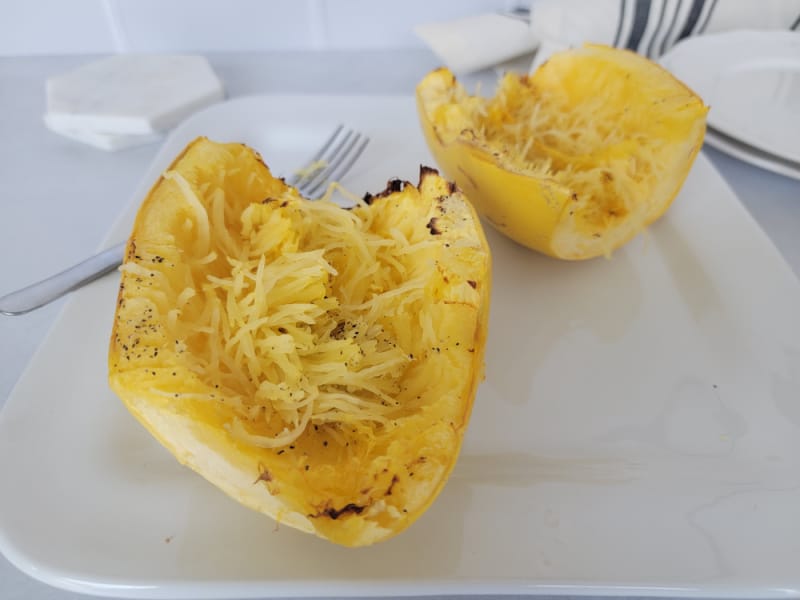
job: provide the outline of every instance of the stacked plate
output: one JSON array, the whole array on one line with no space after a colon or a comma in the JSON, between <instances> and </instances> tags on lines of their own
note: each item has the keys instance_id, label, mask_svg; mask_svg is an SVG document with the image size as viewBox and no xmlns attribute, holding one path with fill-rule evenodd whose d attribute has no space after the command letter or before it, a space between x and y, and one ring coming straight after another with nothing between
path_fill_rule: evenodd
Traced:
<instances>
[{"instance_id":1,"label":"stacked plate","mask_svg":"<svg viewBox=\"0 0 800 600\"><path fill-rule=\"evenodd\" d=\"M189 115L197 110L224 98L223 86L205 58L198 56L133 55L118 55L88 64L65 74L48 79L46 86L47 98L47 112L44 117L45 125L54 132L105 150L116 150L155 141Z\"/></svg>"},{"instance_id":2,"label":"stacked plate","mask_svg":"<svg viewBox=\"0 0 800 600\"><path fill-rule=\"evenodd\" d=\"M710 107L706 140L709 145L749 163L800 180L800 32L783 32L737 31L690 38L676 46L661 59L661 63L702 97Z\"/></svg>"}]
</instances>

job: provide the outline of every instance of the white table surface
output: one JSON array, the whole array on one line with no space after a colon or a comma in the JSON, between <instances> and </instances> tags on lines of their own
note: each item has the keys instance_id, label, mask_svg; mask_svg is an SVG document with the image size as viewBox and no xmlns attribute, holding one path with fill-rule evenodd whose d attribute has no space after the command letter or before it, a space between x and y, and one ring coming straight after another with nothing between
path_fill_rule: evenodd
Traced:
<instances>
[{"instance_id":1,"label":"white table surface","mask_svg":"<svg viewBox=\"0 0 800 600\"><path fill-rule=\"evenodd\" d=\"M48 131L42 123L45 79L87 62L91 57L0 58L0 226L0 296L67 267L96 251L157 151L158 143L110 154L68 140ZM224 83L229 97L266 93L353 94L412 94L416 82L439 62L426 50L362 52L302 52L254 54L213 54L208 57ZM707 147L704 151L794 270L800 277L800 182L747 165ZM0 317L0 409L63 305L62 300L22 317ZM48 587L19 572L0 555L0 598L7 600L76 600L85 596ZM495 73L487 72L464 79L468 85L481 79L485 90L491 88ZM714 223L709 223L709 235L714 235Z\"/></svg>"}]
</instances>

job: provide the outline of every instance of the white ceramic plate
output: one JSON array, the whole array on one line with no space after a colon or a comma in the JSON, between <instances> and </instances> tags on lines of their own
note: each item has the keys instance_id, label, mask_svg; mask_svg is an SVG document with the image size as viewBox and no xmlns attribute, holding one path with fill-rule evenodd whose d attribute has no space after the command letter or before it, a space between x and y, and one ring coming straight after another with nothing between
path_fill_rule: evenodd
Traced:
<instances>
[{"instance_id":1,"label":"white ceramic plate","mask_svg":"<svg viewBox=\"0 0 800 600\"><path fill-rule=\"evenodd\" d=\"M800 164L771 154L742 142L721 132L715 130L709 126L706 131L704 142L717 149L743 161L791 178L800 180Z\"/></svg>"},{"instance_id":2,"label":"white ceramic plate","mask_svg":"<svg viewBox=\"0 0 800 600\"><path fill-rule=\"evenodd\" d=\"M0 414L0 550L22 570L55 586L104 595L177 598L515 593L768 597L798 596L800 587L800 283L702 154L674 206L650 231L608 259L572 264L541 257L489 231L495 274L486 377L478 395L462 455L448 485L429 511L403 535L371 548L345 549L281 526L241 506L180 465L145 432L106 387L106 350L116 293L117 279L110 276L74 294ZM259 97L217 105L191 118L170 137L108 242L124 239L136 204L169 161L196 135L251 143L280 174L301 163L339 120L365 130L374 140L346 183L354 191L379 190L392 175L416 181L419 163L432 162L418 130L413 98Z\"/></svg>"},{"instance_id":3,"label":"white ceramic plate","mask_svg":"<svg viewBox=\"0 0 800 600\"><path fill-rule=\"evenodd\" d=\"M708 124L722 134L778 158L778 161L766 161L756 152L744 152L761 162L748 161L769 168L771 162L792 161L800 171L800 32L758 31L735 31L687 38L661 58L661 63L702 97L711 108L708 115ZM712 135L706 141L723 151L729 151L731 142L716 143L718 137ZM742 159L742 148L735 148Z\"/></svg>"}]
</instances>

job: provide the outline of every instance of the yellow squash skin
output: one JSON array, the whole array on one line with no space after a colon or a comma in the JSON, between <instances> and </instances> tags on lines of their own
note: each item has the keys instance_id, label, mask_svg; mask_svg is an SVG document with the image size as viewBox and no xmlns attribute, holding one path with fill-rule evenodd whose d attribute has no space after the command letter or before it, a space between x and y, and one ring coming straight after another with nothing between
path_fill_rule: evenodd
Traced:
<instances>
[{"instance_id":1,"label":"yellow squash skin","mask_svg":"<svg viewBox=\"0 0 800 600\"><path fill-rule=\"evenodd\" d=\"M634 237L666 211L682 186L703 141L707 106L689 89L658 65L632 52L595 45L555 54L531 76L507 74L500 83L498 96L488 100L468 95L447 68L432 71L418 84L416 94L418 112L425 139L440 168L461 187L482 216L504 235L534 250L562 259L579 260L608 254ZM494 138L494 133L506 125L519 126L521 134L512 140ZM563 123L574 125L573 140L557 140ZM590 136L582 138L581 131L606 135L596 143ZM538 111L536 125L527 125L525 120ZM527 142L527 154L520 152Z\"/></svg>"},{"instance_id":2,"label":"yellow squash skin","mask_svg":"<svg viewBox=\"0 0 800 600\"><path fill-rule=\"evenodd\" d=\"M190 144L153 187L138 212L125 257L108 358L110 386L136 418L180 461L241 503L284 524L346 546L371 545L401 532L421 516L441 491L457 459L483 369L491 284L491 255L475 211L458 190L431 169L422 168L419 185L393 180L385 191L349 211L324 200L309 202L271 173L254 151L240 144L220 144L201 137ZM369 302L389 285L375 274L373 282L349 279L354 246L318 248L314 244L326 231L324 222L363 230L363 244L390 248L398 237L418 245L393 254L375 273L418 281L418 290L395 300L388 294L374 322L365 326L367 309L349 307L351 290L364 283ZM327 382L318 384L311 419L292 442L267 448L259 441L292 428L291 418L281 412L294 398L282 379L267 381L286 359L285 369L302 364L318 369ZM355 372L374 385L368 374L382 365L359 371L358 361L368 361L376 344L398 364L393 396L380 402L347 379ZM331 268L314 276L285 275L285 279L246 283L302 256L327 261ZM376 406L383 421L373 422L315 405L323 395ZM229 277L258 243L271 247L253 258L258 267L236 285ZM351 352L350 365L337 362L302 362L325 347ZM251 303L266 298L263 308L245 318L224 308L235 297ZM416 319L422 314L430 316L433 329L425 333ZM305 390L318 372L299 372ZM251 339L256 357L242 351L244 338ZM298 307L308 311L295 320L285 315ZM275 408L270 392L283 399L282 409ZM235 256L222 253L233 246L245 249ZM215 347L211 339L225 334L225 343ZM258 349L283 347L277 355ZM336 327L319 325L342 319ZM224 219L225 233L215 227ZM237 297L231 289L244 286Z\"/></svg>"}]
</instances>

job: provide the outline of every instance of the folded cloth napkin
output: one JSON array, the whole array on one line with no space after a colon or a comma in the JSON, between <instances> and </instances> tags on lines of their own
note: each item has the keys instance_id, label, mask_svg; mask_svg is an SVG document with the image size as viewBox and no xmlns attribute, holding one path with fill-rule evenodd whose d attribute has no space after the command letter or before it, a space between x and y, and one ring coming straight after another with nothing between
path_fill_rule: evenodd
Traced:
<instances>
[{"instance_id":1,"label":"folded cloth napkin","mask_svg":"<svg viewBox=\"0 0 800 600\"><path fill-rule=\"evenodd\" d=\"M701 0L534 0L530 7L531 36L540 42L532 67L532 71L554 52L589 42L599 43L632 50L654 59L659 57L681 40L690 36L741 29L778 30L797 29L800 25L800 0L763 0L757 1Z\"/></svg>"},{"instance_id":2,"label":"folded cloth napkin","mask_svg":"<svg viewBox=\"0 0 800 600\"><path fill-rule=\"evenodd\" d=\"M200 56L132 55L118 55L87 64L67 73L48 79L46 84L47 112L44 117L45 125L54 132L105 150L114 150L152 142L193 112L224 98L223 86L205 58Z\"/></svg>"},{"instance_id":3,"label":"folded cloth napkin","mask_svg":"<svg viewBox=\"0 0 800 600\"><path fill-rule=\"evenodd\" d=\"M657 58L681 40L690 36L740 29L779 30L800 29L800 0L767 0L751 1L715 0L531 0L526 21L506 14L486 14L444 22L420 24L414 29L417 34L451 70L459 74L497 65L530 52L536 51L530 70L534 70L554 52L592 42L630 49L652 58Z\"/></svg>"},{"instance_id":4,"label":"folded cloth napkin","mask_svg":"<svg viewBox=\"0 0 800 600\"><path fill-rule=\"evenodd\" d=\"M484 14L443 22L427 23L416 26L414 31L452 71L458 74L464 74L499 64L535 50L537 45L526 20L511 14Z\"/></svg>"}]
</instances>

